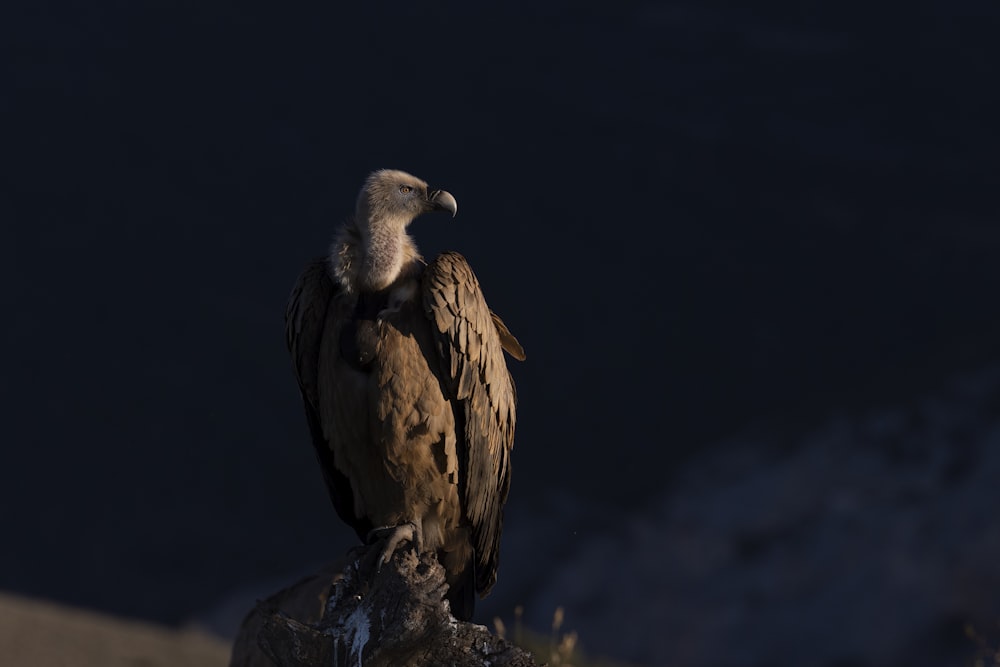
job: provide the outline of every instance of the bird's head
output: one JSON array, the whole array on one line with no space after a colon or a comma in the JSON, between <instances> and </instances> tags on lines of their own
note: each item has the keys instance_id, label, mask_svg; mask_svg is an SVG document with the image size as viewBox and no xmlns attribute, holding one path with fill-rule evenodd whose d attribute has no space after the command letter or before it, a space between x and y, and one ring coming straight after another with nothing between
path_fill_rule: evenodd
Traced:
<instances>
[{"instance_id":1,"label":"bird's head","mask_svg":"<svg viewBox=\"0 0 1000 667\"><path fill-rule=\"evenodd\" d=\"M403 171L387 169L381 169L370 174L360 192L357 201L356 220L361 224L367 223L395 224L404 228L418 216L424 213L434 211L449 211L453 216L457 214L457 203L454 197L446 191L429 189L426 182Z\"/></svg>"}]
</instances>

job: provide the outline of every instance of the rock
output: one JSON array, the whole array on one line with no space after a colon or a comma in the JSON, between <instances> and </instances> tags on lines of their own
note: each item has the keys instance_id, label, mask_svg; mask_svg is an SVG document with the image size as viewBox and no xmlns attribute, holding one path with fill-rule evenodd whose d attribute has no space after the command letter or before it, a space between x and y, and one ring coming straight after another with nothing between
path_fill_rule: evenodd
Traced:
<instances>
[{"instance_id":1,"label":"rock","mask_svg":"<svg viewBox=\"0 0 1000 667\"><path fill-rule=\"evenodd\" d=\"M455 620L443 596L447 590L444 571L431 552L418 556L412 549L397 550L390 562L377 569L373 566L382 545L354 549L352 559L342 572L331 576L334 566L268 598L247 616L234 645L231 667L334 665L377 667L393 667L449 664L461 667L528 667L536 664L528 653L491 634L485 627ZM288 613L292 609L299 610L299 619ZM329 597L320 605L324 594Z\"/></svg>"}]
</instances>

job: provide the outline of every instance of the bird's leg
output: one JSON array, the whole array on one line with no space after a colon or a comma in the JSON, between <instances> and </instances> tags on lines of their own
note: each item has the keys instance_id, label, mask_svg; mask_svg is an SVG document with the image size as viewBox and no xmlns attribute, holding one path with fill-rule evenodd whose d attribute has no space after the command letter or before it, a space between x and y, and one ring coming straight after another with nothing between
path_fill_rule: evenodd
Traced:
<instances>
[{"instance_id":1,"label":"bird's leg","mask_svg":"<svg viewBox=\"0 0 1000 667\"><path fill-rule=\"evenodd\" d=\"M383 539L385 542L377 562L377 571L384 564L388 563L397 549L402 543L408 540L418 555L422 552L423 544L422 525L418 522L409 522L394 526L386 526L374 529L368 533L367 542L370 544Z\"/></svg>"}]
</instances>

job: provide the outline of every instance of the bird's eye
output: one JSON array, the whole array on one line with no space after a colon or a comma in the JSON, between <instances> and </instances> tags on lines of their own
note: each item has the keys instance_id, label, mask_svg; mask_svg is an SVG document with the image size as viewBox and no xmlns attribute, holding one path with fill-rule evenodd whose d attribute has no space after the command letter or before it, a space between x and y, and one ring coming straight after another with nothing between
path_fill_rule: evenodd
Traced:
<instances>
[{"instance_id":1,"label":"bird's eye","mask_svg":"<svg viewBox=\"0 0 1000 667\"><path fill-rule=\"evenodd\" d=\"M411 186L405 185L400 185L399 190L402 194L408 194L411 192L412 188Z\"/></svg>"}]
</instances>

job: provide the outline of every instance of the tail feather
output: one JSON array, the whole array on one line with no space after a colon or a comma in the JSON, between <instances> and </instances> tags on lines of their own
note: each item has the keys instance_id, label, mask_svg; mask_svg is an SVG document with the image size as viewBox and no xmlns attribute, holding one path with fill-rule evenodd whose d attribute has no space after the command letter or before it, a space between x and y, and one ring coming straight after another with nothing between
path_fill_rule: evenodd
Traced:
<instances>
[{"instance_id":1,"label":"tail feather","mask_svg":"<svg viewBox=\"0 0 1000 667\"><path fill-rule=\"evenodd\" d=\"M471 621L474 614L476 597L474 569L471 561L464 570L456 575L448 577L449 588L445 596L449 603L452 616L461 621Z\"/></svg>"}]
</instances>

